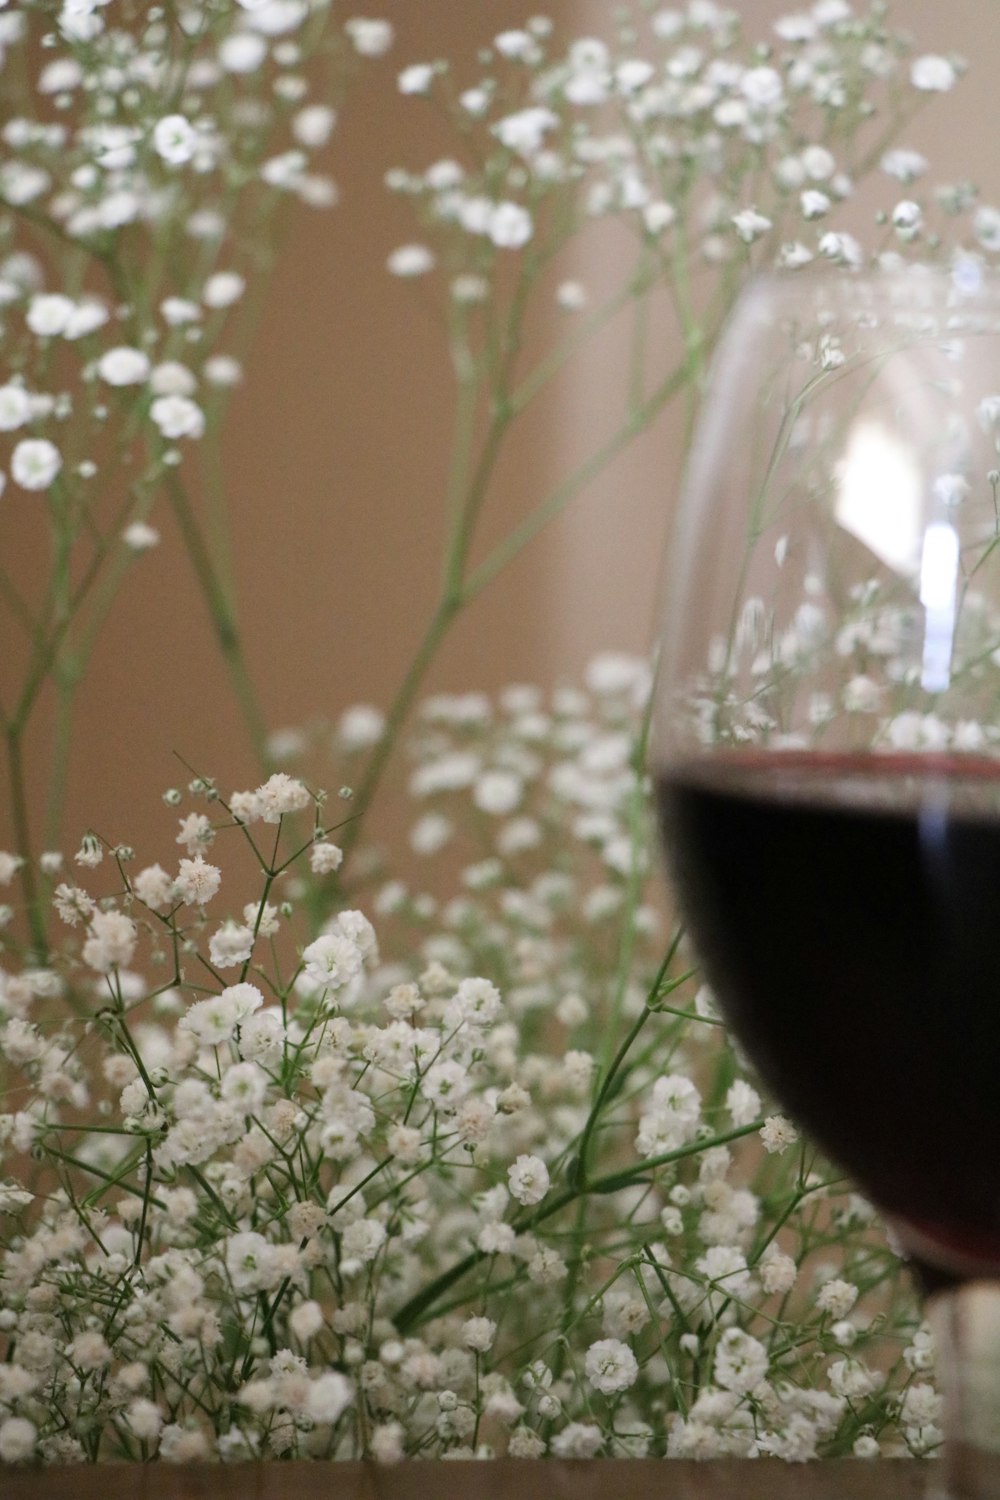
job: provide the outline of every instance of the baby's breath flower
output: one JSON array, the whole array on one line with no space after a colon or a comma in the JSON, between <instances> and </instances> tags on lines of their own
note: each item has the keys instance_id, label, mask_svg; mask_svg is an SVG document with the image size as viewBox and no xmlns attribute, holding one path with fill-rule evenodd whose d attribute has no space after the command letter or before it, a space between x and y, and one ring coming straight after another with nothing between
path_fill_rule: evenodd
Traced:
<instances>
[{"instance_id":1,"label":"baby's breath flower","mask_svg":"<svg viewBox=\"0 0 1000 1500\"><path fill-rule=\"evenodd\" d=\"M524 1205L532 1205L540 1202L548 1191L550 1183L548 1171L543 1161L537 1156L525 1153L518 1156L514 1163L508 1169L508 1183L511 1195Z\"/></svg>"},{"instance_id":2,"label":"baby's breath flower","mask_svg":"<svg viewBox=\"0 0 1000 1500\"><path fill-rule=\"evenodd\" d=\"M760 1115L761 1103L758 1093L745 1080L737 1079L730 1087L726 1096L726 1106L733 1124L737 1128L751 1124Z\"/></svg>"},{"instance_id":3,"label":"baby's breath flower","mask_svg":"<svg viewBox=\"0 0 1000 1500\"><path fill-rule=\"evenodd\" d=\"M30 491L46 491L58 476L62 467L62 457L58 449L50 440L42 438L20 440L12 453L10 468L11 478L23 489Z\"/></svg>"},{"instance_id":4,"label":"baby's breath flower","mask_svg":"<svg viewBox=\"0 0 1000 1500\"><path fill-rule=\"evenodd\" d=\"M420 244L406 244L390 253L386 263L388 271L393 275L404 278L411 278L426 274L434 268L436 261L434 254L427 246Z\"/></svg>"},{"instance_id":5,"label":"baby's breath flower","mask_svg":"<svg viewBox=\"0 0 1000 1500\"><path fill-rule=\"evenodd\" d=\"M156 124L153 131L153 145L156 152L164 162L170 165L180 165L189 162L194 155L198 140L198 133L186 117L180 114L173 114L162 117Z\"/></svg>"},{"instance_id":6,"label":"baby's breath flower","mask_svg":"<svg viewBox=\"0 0 1000 1500\"><path fill-rule=\"evenodd\" d=\"M768 1294L785 1294L790 1290L796 1280L797 1270L794 1259L771 1246L768 1253L762 1257L758 1268L763 1288Z\"/></svg>"},{"instance_id":7,"label":"baby's breath flower","mask_svg":"<svg viewBox=\"0 0 1000 1500\"><path fill-rule=\"evenodd\" d=\"M0 1424L0 1461L7 1463L25 1462L34 1456L38 1434L35 1424L26 1418L18 1416L7 1416Z\"/></svg>"},{"instance_id":8,"label":"baby's breath flower","mask_svg":"<svg viewBox=\"0 0 1000 1500\"><path fill-rule=\"evenodd\" d=\"M733 215L732 222L740 239L749 245L773 228L771 220L754 209L750 208Z\"/></svg>"},{"instance_id":9,"label":"baby's breath flower","mask_svg":"<svg viewBox=\"0 0 1000 1500\"><path fill-rule=\"evenodd\" d=\"M173 883L173 891L179 899L189 905L203 906L218 893L221 883L221 872L219 868L206 862L200 854L193 859L182 859L179 864L178 874Z\"/></svg>"},{"instance_id":10,"label":"baby's breath flower","mask_svg":"<svg viewBox=\"0 0 1000 1500\"><path fill-rule=\"evenodd\" d=\"M790 1121L780 1115L772 1115L766 1119L758 1134L766 1151L773 1154L780 1154L798 1140L798 1133Z\"/></svg>"},{"instance_id":11,"label":"baby's breath flower","mask_svg":"<svg viewBox=\"0 0 1000 1500\"><path fill-rule=\"evenodd\" d=\"M358 53L368 57L378 57L387 52L391 46L394 38L393 28L387 20L357 17L346 20L344 28Z\"/></svg>"},{"instance_id":12,"label":"baby's breath flower","mask_svg":"<svg viewBox=\"0 0 1000 1500\"><path fill-rule=\"evenodd\" d=\"M206 281L202 290L202 300L206 306L215 309L226 308L238 301L243 294L246 286L245 278L236 271L216 271Z\"/></svg>"},{"instance_id":13,"label":"baby's breath flower","mask_svg":"<svg viewBox=\"0 0 1000 1500\"><path fill-rule=\"evenodd\" d=\"M125 386L141 384L148 378L151 368L149 357L142 351L129 346L118 346L105 352L97 363L98 374L109 384L115 386Z\"/></svg>"},{"instance_id":14,"label":"baby's breath flower","mask_svg":"<svg viewBox=\"0 0 1000 1500\"><path fill-rule=\"evenodd\" d=\"M158 397L151 403L150 414L163 437L170 439L188 438L197 439L203 435L205 428L205 416L200 407L187 396L173 394Z\"/></svg>"},{"instance_id":15,"label":"baby's breath flower","mask_svg":"<svg viewBox=\"0 0 1000 1500\"><path fill-rule=\"evenodd\" d=\"M209 956L213 965L220 968L237 966L248 960L252 954L254 935L251 927L228 921L212 935L209 941Z\"/></svg>"},{"instance_id":16,"label":"baby's breath flower","mask_svg":"<svg viewBox=\"0 0 1000 1500\"><path fill-rule=\"evenodd\" d=\"M741 1394L753 1390L766 1376L770 1360L765 1346L741 1329L729 1328L722 1335L717 1344L713 1370L716 1381L723 1389Z\"/></svg>"},{"instance_id":17,"label":"baby's breath flower","mask_svg":"<svg viewBox=\"0 0 1000 1500\"><path fill-rule=\"evenodd\" d=\"M590 1384L601 1393L607 1395L617 1394L633 1385L638 1377L639 1369L635 1356L629 1346L617 1339L603 1339L594 1343L588 1348L585 1358L585 1371Z\"/></svg>"},{"instance_id":18,"label":"baby's breath flower","mask_svg":"<svg viewBox=\"0 0 1000 1500\"><path fill-rule=\"evenodd\" d=\"M824 1283L816 1297L816 1305L822 1311L830 1314L837 1319L845 1318L858 1299L858 1287L839 1278L835 1278Z\"/></svg>"},{"instance_id":19,"label":"baby's breath flower","mask_svg":"<svg viewBox=\"0 0 1000 1500\"><path fill-rule=\"evenodd\" d=\"M599 1426L593 1423L571 1422L554 1436L551 1443L552 1453L562 1459L587 1459L595 1457L604 1445L604 1436Z\"/></svg>"},{"instance_id":20,"label":"baby's breath flower","mask_svg":"<svg viewBox=\"0 0 1000 1500\"><path fill-rule=\"evenodd\" d=\"M495 1321L483 1316L474 1316L463 1322L461 1331L462 1340L466 1347L478 1352L485 1352L491 1348L497 1331L497 1325Z\"/></svg>"},{"instance_id":21,"label":"baby's breath flower","mask_svg":"<svg viewBox=\"0 0 1000 1500\"><path fill-rule=\"evenodd\" d=\"M122 912L112 911L94 911L91 917L88 936L83 948L83 960L99 973L106 973L113 968L129 965L133 956L138 936L134 922Z\"/></svg>"},{"instance_id":22,"label":"baby's breath flower","mask_svg":"<svg viewBox=\"0 0 1000 1500\"><path fill-rule=\"evenodd\" d=\"M161 538L158 530L145 522L137 521L128 525L122 532L122 539L127 547L135 553L140 553L148 550L158 545Z\"/></svg>"},{"instance_id":23,"label":"baby's breath flower","mask_svg":"<svg viewBox=\"0 0 1000 1500\"><path fill-rule=\"evenodd\" d=\"M954 64L947 58L934 54L926 54L916 59L912 64L910 75L913 86L919 90L934 92L947 92L953 88L957 80L957 73Z\"/></svg>"}]
</instances>

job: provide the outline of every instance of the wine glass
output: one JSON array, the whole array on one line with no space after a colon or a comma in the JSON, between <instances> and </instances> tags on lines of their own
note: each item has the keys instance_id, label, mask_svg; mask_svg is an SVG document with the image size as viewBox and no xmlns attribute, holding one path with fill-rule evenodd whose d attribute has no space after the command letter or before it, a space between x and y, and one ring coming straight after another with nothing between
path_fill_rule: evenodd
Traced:
<instances>
[{"instance_id":1,"label":"wine glass","mask_svg":"<svg viewBox=\"0 0 1000 1500\"><path fill-rule=\"evenodd\" d=\"M873 1198L912 1257L927 1292L948 1291L937 1312L951 1372L950 1494L1000 1494L1000 283L969 259L949 269L777 274L752 283L736 309L717 356L677 518L654 713L653 762L664 842L696 947L731 1027L775 1096Z\"/></svg>"}]
</instances>

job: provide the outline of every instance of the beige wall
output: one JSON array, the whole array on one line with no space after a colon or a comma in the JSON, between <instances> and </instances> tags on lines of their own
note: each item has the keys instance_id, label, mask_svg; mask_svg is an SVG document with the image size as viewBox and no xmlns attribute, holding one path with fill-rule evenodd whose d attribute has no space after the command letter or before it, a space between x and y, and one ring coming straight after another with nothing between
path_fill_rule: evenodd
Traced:
<instances>
[{"instance_id":1,"label":"beige wall","mask_svg":"<svg viewBox=\"0 0 1000 1500\"><path fill-rule=\"evenodd\" d=\"M413 289L385 275L384 254L413 233L406 207L383 192L381 174L396 161L421 166L447 147L429 108L397 99L392 81L399 66L443 53L470 57L477 42L528 13L523 0L397 0L367 8L393 18L400 38L391 58L368 68L331 147L330 165L342 188L342 205L332 214L300 212L281 260L249 375L231 411L226 460L246 647L269 720L274 727L337 711L358 697L384 701L397 681L432 602L443 526L443 488L451 418L450 383L442 344ZM169 518L163 515L164 544L132 573L102 641L79 706L66 835L67 848L88 823L141 844L173 825L157 794L180 776L172 751L219 775L227 788L252 781L253 768L225 677L207 640L206 617ZM491 687L511 679L551 680L605 646L639 649L648 641L664 522L676 484L676 433L655 430L473 609L443 653L435 681L457 687ZM975 176L1000 201L995 94L1000 62L996 0L897 0L896 10L929 50L959 50L975 60L974 77L912 130L909 142L928 151L940 176ZM607 348L527 428L501 471L490 528L524 509L589 450L594 423L615 393L616 355ZM754 26L791 7L753 0L740 7ZM607 8L565 0L557 9L579 25ZM581 264L581 275L599 282L603 268Z\"/></svg>"}]
</instances>

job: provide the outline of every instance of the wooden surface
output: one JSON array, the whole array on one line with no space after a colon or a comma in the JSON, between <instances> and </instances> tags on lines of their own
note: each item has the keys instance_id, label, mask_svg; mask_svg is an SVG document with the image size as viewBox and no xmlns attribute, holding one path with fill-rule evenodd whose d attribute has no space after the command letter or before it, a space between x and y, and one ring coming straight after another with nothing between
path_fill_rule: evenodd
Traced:
<instances>
[{"instance_id":1,"label":"wooden surface","mask_svg":"<svg viewBox=\"0 0 1000 1500\"><path fill-rule=\"evenodd\" d=\"M695 1463L685 1461L607 1460L580 1462L495 1460L479 1462L412 1462L386 1468L359 1464L275 1463L264 1465L127 1465L28 1470L0 1467L1 1500L932 1500L940 1466L912 1461L833 1461L793 1466L773 1460Z\"/></svg>"}]
</instances>

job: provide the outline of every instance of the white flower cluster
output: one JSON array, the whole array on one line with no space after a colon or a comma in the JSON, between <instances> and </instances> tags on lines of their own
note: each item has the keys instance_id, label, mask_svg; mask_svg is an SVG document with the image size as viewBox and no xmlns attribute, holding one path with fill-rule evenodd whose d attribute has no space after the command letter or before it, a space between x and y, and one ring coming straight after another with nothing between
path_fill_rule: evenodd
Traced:
<instances>
[{"instance_id":1,"label":"white flower cluster","mask_svg":"<svg viewBox=\"0 0 1000 1500\"><path fill-rule=\"evenodd\" d=\"M10 437L0 454L0 485L8 475L19 492L55 492L63 519L88 509L95 467L90 451L106 451L109 431L130 455L141 443L160 452L131 494L120 531L136 553L155 543L146 519L154 485L202 433L230 387L241 379L240 362L218 348L255 257L262 196L281 193L322 208L336 201L336 187L312 165L335 126L336 110L309 97L317 82L308 65L318 39L309 0L269 0L256 6L188 6L176 26L156 7L147 7L134 28L99 0L66 0L56 17L33 6L10 6L0 16L0 71L24 69L29 87L17 95L23 113L6 112L0 168L0 215L5 247L0 263L0 322L4 334L5 368L0 375L0 432ZM39 225L76 250L71 286L51 284L52 268L36 254ZM338 50L372 53L347 27ZM370 22L388 44L393 34L384 22Z\"/></svg>"},{"instance_id":2,"label":"white flower cluster","mask_svg":"<svg viewBox=\"0 0 1000 1500\"><path fill-rule=\"evenodd\" d=\"M664 945L652 907L643 784L632 754L650 680L645 663L608 655L592 663L583 687L437 697L425 703L415 743L411 795L469 854L457 897L382 882L366 890L323 821L328 803L290 770L226 799L203 777L167 799L179 812L177 874L87 836L77 885L46 864L67 939L45 968L5 969L0 980L0 1064L21 1080L0 1128L0 1461L163 1458L406 1457L778 1454L791 1460L833 1450L928 1451L937 1432L928 1340L897 1281L897 1262L855 1200L840 1208L820 1175L806 1176L790 1125L765 1113L709 1003L676 960L652 988ZM884 1321L920 1384L882 1380L874 1328ZM609 996L607 974L629 952L623 993ZM239 869L248 853L258 869L254 899ZM636 1042L615 1064L624 1016ZM0 879L19 874L12 856L0 862Z\"/></svg>"},{"instance_id":3,"label":"white flower cluster","mask_svg":"<svg viewBox=\"0 0 1000 1500\"><path fill-rule=\"evenodd\" d=\"M616 37L583 36L556 50L556 31L545 16L495 37L478 80L462 87L446 59L409 64L397 75L400 92L419 99L434 94L461 130L482 142L474 170L448 157L421 171L400 168L389 175L390 186L413 199L427 240L402 246L389 257L388 269L397 276L418 277L441 265L450 269L452 297L461 304L488 297L504 252L532 243L551 251L588 219L624 216L646 240L720 266L749 256L796 269L816 259L854 266L865 258L859 241L835 224L838 207L854 195L855 139L881 114L888 124L908 118L922 96L951 90L965 67L961 59L928 54L911 58L909 38L891 29L884 5L819 4L777 20L766 38L746 36L738 9L691 0L684 6L620 10ZM938 242L932 213L969 207L946 190L938 205L906 196L879 215L895 230L892 255L917 242L925 255ZM928 166L916 152L896 147L881 160L885 176L912 186ZM998 240L996 210L980 207L974 225L979 246ZM559 290L560 306L580 306L579 296Z\"/></svg>"}]
</instances>

